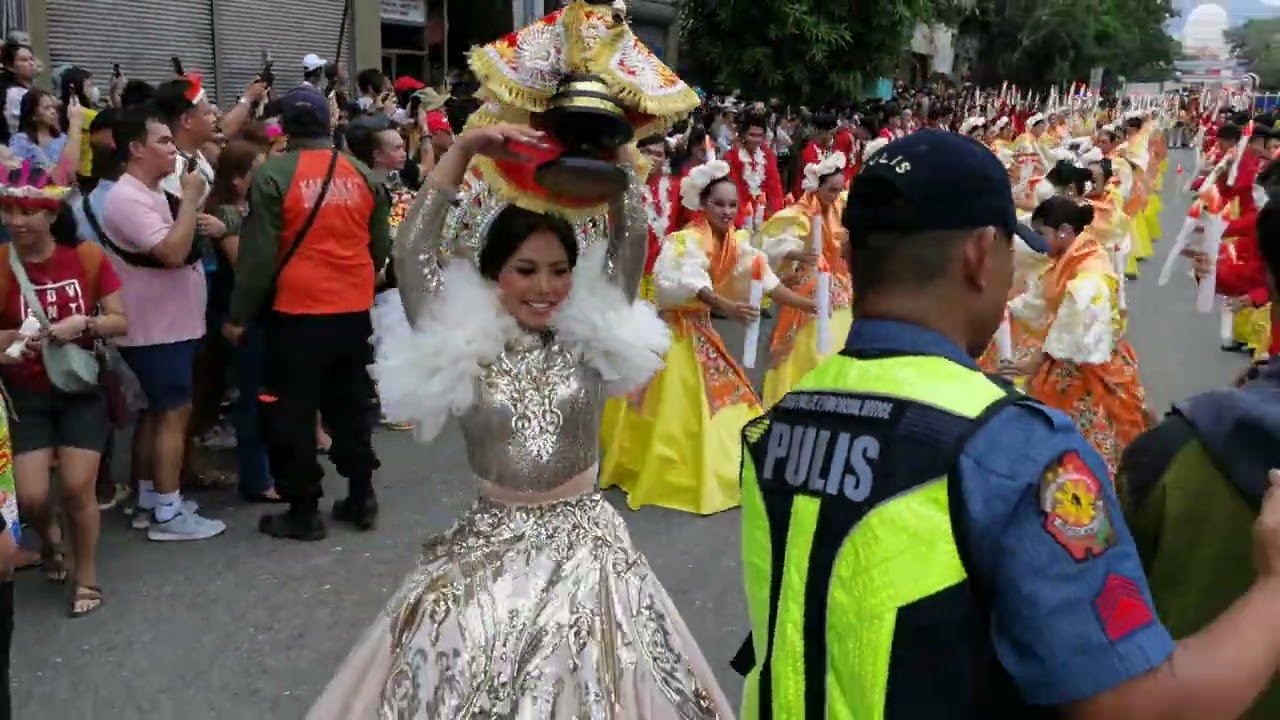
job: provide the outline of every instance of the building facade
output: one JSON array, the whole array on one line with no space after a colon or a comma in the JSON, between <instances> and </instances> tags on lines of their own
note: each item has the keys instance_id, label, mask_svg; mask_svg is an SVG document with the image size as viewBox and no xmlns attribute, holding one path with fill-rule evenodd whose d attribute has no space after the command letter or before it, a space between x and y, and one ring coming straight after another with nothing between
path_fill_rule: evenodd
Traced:
<instances>
[{"instance_id":1,"label":"building facade","mask_svg":"<svg viewBox=\"0 0 1280 720\"><path fill-rule=\"evenodd\" d=\"M303 57L310 52L341 63L352 79L360 68L381 67L389 76L410 75L436 85L459 76L469 49L537 19L561 4L559 0L268 0L0 0L0 31L20 30L29 34L36 54L50 67L73 63L90 70L104 89L116 63L127 77L156 82L173 77L172 58L178 58L186 72L202 74L207 90L222 104L233 102L262 66L264 52L270 52L278 87L289 87L301 81ZM677 0L629 0L629 11L635 31L662 59L675 66Z\"/></svg>"}]
</instances>

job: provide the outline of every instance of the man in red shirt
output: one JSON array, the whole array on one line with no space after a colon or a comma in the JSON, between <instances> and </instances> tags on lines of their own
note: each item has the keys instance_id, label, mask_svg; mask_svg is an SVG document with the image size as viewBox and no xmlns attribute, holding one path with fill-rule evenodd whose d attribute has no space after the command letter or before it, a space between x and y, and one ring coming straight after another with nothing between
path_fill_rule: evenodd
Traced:
<instances>
[{"instance_id":1,"label":"man in red shirt","mask_svg":"<svg viewBox=\"0 0 1280 720\"><path fill-rule=\"evenodd\" d=\"M726 153L725 160L730 166L732 178L737 187L739 200L739 214L735 225L741 228L767 219L783 208L783 190L775 153L765 141L766 122L763 116L751 112L740 123L738 143Z\"/></svg>"},{"instance_id":2,"label":"man in red shirt","mask_svg":"<svg viewBox=\"0 0 1280 720\"><path fill-rule=\"evenodd\" d=\"M817 164L836 150L834 143L834 138L838 123L835 115L828 113L820 113L814 116L813 125L813 133L801 153L799 167L802 171L798 173L792 191L792 197L799 198L802 194L803 168L811 164Z\"/></svg>"},{"instance_id":3,"label":"man in red shirt","mask_svg":"<svg viewBox=\"0 0 1280 720\"><path fill-rule=\"evenodd\" d=\"M844 179L846 187L850 183L856 172L861 159L861 141L855 133L853 123L851 123L842 125L837 132L834 139L834 148L845 155L847 160L844 172Z\"/></svg>"},{"instance_id":4,"label":"man in red shirt","mask_svg":"<svg viewBox=\"0 0 1280 720\"><path fill-rule=\"evenodd\" d=\"M659 134L643 138L638 144L638 148L652 164L647 180L644 200L648 229L648 250L644 273L648 278L661 249L662 240L668 235L679 230L677 224L679 205L679 182L671 173L668 162L666 139Z\"/></svg>"}]
</instances>

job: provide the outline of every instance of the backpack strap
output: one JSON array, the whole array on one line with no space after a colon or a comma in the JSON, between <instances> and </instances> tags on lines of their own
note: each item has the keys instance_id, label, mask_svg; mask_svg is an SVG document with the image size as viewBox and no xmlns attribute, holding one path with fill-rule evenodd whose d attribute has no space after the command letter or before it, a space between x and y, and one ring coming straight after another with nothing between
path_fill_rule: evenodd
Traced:
<instances>
[{"instance_id":1,"label":"backpack strap","mask_svg":"<svg viewBox=\"0 0 1280 720\"><path fill-rule=\"evenodd\" d=\"M102 249L96 244L89 242L81 242L76 246L77 254L85 272L87 283L93 294L94 305L97 305L101 298L99 282L101 267L104 257Z\"/></svg>"}]
</instances>

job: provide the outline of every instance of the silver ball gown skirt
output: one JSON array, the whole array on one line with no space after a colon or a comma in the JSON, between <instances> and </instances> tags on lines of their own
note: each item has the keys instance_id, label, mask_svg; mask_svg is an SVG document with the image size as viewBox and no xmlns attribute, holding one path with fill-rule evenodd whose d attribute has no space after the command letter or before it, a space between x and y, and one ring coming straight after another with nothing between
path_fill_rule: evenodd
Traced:
<instances>
[{"instance_id":1,"label":"silver ball gown skirt","mask_svg":"<svg viewBox=\"0 0 1280 720\"><path fill-rule=\"evenodd\" d=\"M570 499L537 506L510 506L482 499L448 531L427 541L421 565L408 576L385 612L367 629L308 716L309 720L523 718L536 720L600 718L614 720L733 718L732 711L690 633L642 554L633 545L621 516L596 492Z\"/></svg>"}]
</instances>

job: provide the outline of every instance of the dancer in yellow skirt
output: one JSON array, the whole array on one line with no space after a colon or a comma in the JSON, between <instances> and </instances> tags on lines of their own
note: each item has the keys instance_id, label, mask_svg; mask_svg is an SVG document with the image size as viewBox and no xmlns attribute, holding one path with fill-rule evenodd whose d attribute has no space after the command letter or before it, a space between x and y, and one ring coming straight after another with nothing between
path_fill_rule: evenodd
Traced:
<instances>
[{"instance_id":1,"label":"dancer in yellow skirt","mask_svg":"<svg viewBox=\"0 0 1280 720\"><path fill-rule=\"evenodd\" d=\"M654 505L708 516L739 505L740 430L763 411L748 379L711 323L711 310L716 309L730 319L751 324L759 317L759 309L748 302L753 270L760 275L764 292L782 305L813 312L816 304L781 285L761 252L752 247L748 233L733 229L739 202L727 162L713 160L692 170L681 183L681 205L697 213L688 227L666 238L654 269L659 308L672 333L673 342L663 368L647 387L606 406L600 435L604 456L600 477L601 488L616 486L626 491L631 509Z\"/></svg>"},{"instance_id":2,"label":"dancer in yellow skirt","mask_svg":"<svg viewBox=\"0 0 1280 720\"><path fill-rule=\"evenodd\" d=\"M762 246L773 268L787 280L787 285L804 297L816 298L820 261L829 269L831 282L830 298L832 313L829 323L831 338L846 338L852 324L852 291L851 278L844 251L845 232L842 225L844 172L848 159L841 153L837 152L804 168L803 195L798 202L774 215L761 229ZM764 379L763 405L770 407L789 391L796 382L837 349L834 345L822 354L818 346L817 318L798 309L784 307L778 315L770 347L770 365ZM880 139L868 145L868 158L888 142ZM820 239L814 239L814 228L819 225Z\"/></svg>"}]
</instances>

